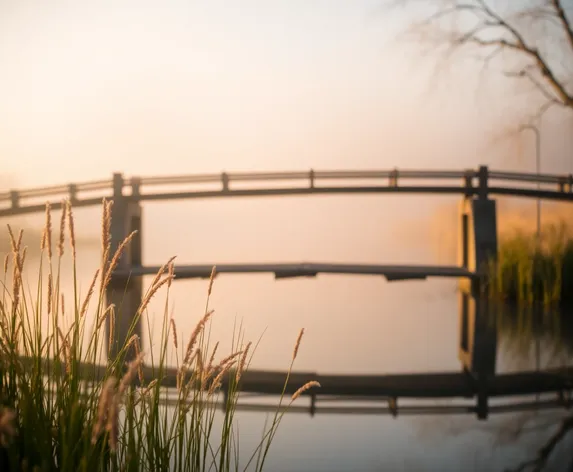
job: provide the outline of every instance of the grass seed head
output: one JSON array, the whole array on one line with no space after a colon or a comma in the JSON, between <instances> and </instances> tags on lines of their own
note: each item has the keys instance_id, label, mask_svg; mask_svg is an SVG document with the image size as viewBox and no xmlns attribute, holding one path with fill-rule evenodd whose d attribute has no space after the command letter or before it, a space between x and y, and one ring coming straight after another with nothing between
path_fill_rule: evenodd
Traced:
<instances>
[{"instance_id":1,"label":"grass seed head","mask_svg":"<svg viewBox=\"0 0 573 472\"><path fill-rule=\"evenodd\" d=\"M299 349L302 337L303 337L304 332L304 328L302 328L301 331L300 331L296 341L295 346L293 353L293 358L292 356L293 361L296 359Z\"/></svg>"},{"instance_id":2,"label":"grass seed head","mask_svg":"<svg viewBox=\"0 0 573 472\"><path fill-rule=\"evenodd\" d=\"M292 396L292 401L295 401L298 397L311 388L316 387L321 387L320 383L316 381L310 381L305 384L296 391Z\"/></svg>"}]
</instances>

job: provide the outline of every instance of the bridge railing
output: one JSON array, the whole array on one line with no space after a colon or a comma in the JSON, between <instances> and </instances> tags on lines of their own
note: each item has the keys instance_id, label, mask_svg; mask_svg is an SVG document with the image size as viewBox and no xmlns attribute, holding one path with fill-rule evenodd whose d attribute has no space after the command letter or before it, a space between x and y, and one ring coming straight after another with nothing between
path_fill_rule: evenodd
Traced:
<instances>
[{"instance_id":1,"label":"bridge railing","mask_svg":"<svg viewBox=\"0 0 573 472\"><path fill-rule=\"evenodd\" d=\"M405 170L393 170L335 171L318 171L314 170L298 172L244 172L197 175L182 175L142 178L141 183L147 185L166 185L174 183L191 183L220 182L225 175L231 181L258 181L289 180L352 179L381 179L393 177L397 174L402 178L413 179L460 179L466 176L468 172L477 177L477 172L473 171Z\"/></svg>"},{"instance_id":2,"label":"bridge railing","mask_svg":"<svg viewBox=\"0 0 573 472\"><path fill-rule=\"evenodd\" d=\"M211 174L146 177L135 177L123 179L122 188L123 195L144 199L158 193L158 188L162 187L189 186L207 184L214 184L218 187L214 192L231 192L233 183L287 182L303 184L303 188L319 190L333 184L326 181L347 181L346 187L351 187L351 181L368 180L381 182L376 184L376 188L391 187L403 190L414 189L408 181L457 181L454 185L417 184L415 190L422 191L428 187L428 191L450 193L476 193L478 188L487 193L489 187L507 195L519 194L514 184L536 184L553 187L551 192L572 194L573 190L573 175L539 174L499 171L489 171L485 166L477 170L402 170L398 169L382 170L343 170L321 171L313 170L297 172L242 172ZM0 192L0 216L11 214L26 213L43 210L46 201L51 201L54 207L59 207L62 199L69 199L77 206L98 205L104 197L113 197L114 180L110 179L73 184L49 186L37 188ZM533 196L531 189L525 189L526 194L521 195ZM362 188L353 181L352 188L358 190ZM492 180L505 185L494 187ZM159 194L170 196L163 188Z\"/></svg>"},{"instance_id":3,"label":"bridge railing","mask_svg":"<svg viewBox=\"0 0 573 472\"><path fill-rule=\"evenodd\" d=\"M490 171L488 174L489 179L496 180L520 182L521 183L535 183L546 184L567 185L571 186L573 183L573 175L545 174L539 174L541 175L534 174L510 172Z\"/></svg>"}]
</instances>

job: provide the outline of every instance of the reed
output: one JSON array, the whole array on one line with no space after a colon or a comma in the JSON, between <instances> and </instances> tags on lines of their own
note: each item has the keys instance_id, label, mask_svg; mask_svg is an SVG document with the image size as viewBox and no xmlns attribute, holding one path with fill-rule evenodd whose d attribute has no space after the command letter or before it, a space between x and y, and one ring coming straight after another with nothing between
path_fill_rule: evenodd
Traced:
<instances>
[{"instance_id":1,"label":"reed","mask_svg":"<svg viewBox=\"0 0 573 472\"><path fill-rule=\"evenodd\" d=\"M541 305L545 307L571 305L573 301L573 235L565 223L561 222L545 226L542 230L540 240L534 233L516 232L503 238L500 243L496 262L490 264L486 279L488 293L491 298L512 304L523 306Z\"/></svg>"},{"instance_id":2,"label":"reed","mask_svg":"<svg viewBox=\"0 0 573 472\"><path fill-rule=\"evenodd\" d=\"M211 350L207 329L214 312L209 309L209 299L216 273L214 269L209 283L205 311L187 343L182 343L175 323L168 314L169 292L174 272L173 259L163 266L146 291L135 319L150 317L146 307L152 298L165 293L165 304L158 354L142 352L139 337L134 334L111 359L105 349L104 323L109 318L112 337L115 318L122 316L120 307L107 306L105 294L113 269L132 236L127 238L114 255L110 254L110 224L112 205L104 201L102 232L102 261L83 299L78 294L75 228L72 207L68 203L62 213L59 238L52 238L52 216L48 205L46 209L46 226L42 235L40 268L33 293L24 277L26 247L22 247L22 236L9 231L12 253L4 265L3 281L0 288L0 471L106 472L111 471L228 471L240 467L234 416L239 394L241 375L249 366L253 354L252 343L242 344L242 332L236 333L231 352L217 360L218 342ZM262 471L272 441L285 411L282 396L274 420L246 465ZM73 287L70 294L61 292L62 260L66 240L71 244ZM161 387L167 371L167 360L173 352L177 363L177 389ZM221 433L215 435L215 413L222 396L225 404ZM285 389L300 343L301 331L285 382ZM298 394L320 385L315 382L302 387ZM52 241L56 241L58 250L52 255ZM93 327L86 326L93 312Z\"/></svg>"}]
</instances>

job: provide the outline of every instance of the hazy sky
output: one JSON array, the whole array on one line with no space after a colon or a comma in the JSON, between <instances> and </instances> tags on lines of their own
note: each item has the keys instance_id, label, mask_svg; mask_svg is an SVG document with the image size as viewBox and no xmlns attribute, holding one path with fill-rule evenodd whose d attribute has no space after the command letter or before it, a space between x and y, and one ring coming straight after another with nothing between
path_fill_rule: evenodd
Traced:
<instances>
[{"instance_id":1,"label":"hazy sky","mask_svg":"<svg viewBox=\"0 0 573 472\"><path fill-rule=\"evenodd\" d=\"M74 2L25 0L3 1L0 7L0 151L3 173L14 173L20 186L109 176L115 170L137 175L248 169L344 168L355 167L438 167L448 165L463 167L492 159L477 155L475 143L483 142L482 132L504 109L475 102L475 80L460 67L441 89L428 90L429 69L414 45L396 43L396 35L407 26L410 15L385 11L381 0L196 2L191 0Z\"/></svg>"},{"instance_id":2,"label":"hazy sky","mask_svg":"<svg viewBox=\"0 0 573 472\"><path fill-rule=\"evenodd\" d=\"M487 93L476 95L478 64L459 63L438 86L430 86L431 60L424 60L416 45L395 41L415 11L390 13L380 8L386 0L0 0L0 186L9 173L19 187L106 178L119 171L129 175L155 175L242 170L364 168L464 168L481 164L533 170L531 149L520 163L484 147L491 131L511 122L512 106L528 97L512 97L512 85L493 77ZM225 342L225 355L235 319L243 321L247 339L255 341L265 332L254 362L256 367L286 369L299 329L307 329L295 369L323 372L358 373L457 370L458 310L454 281L387 283L380 277L323 277L275 282L271 276L221 276L216 282L211 306L217 309L212 336ZM144 206L144 264L159 264L176 254L178 263L309 261L419 264L452 262L441 258L451 253L451 238L443 237L437 251L430 214L442 204L451 211L451 219L440 227L449 237L455 226L454 198L409 196L383 196L241 200L156 204ZM202 314L207 282L175 282L169 310L185 340ZM573 171L563 133L544 140L544 171ZM84 294L100 257L97 249L79 251L81 289ZM79 234L98 235L99 213L93 209L75 212ZM325 440L329 447L348 448L348 431L338 423L327 432L345 436ZM157 335L164 299L163 292L150 305L151 330ZM385 447L395 449L399 440L411 458L411 440L397 439L396 428L408 423L394 423ZM356 446L362 455L380 451L379 432ZM316 436L298 434L292 436L314 447ZM433 446L424 452L424 461L437 452ZM64 283L71 286L68 271Z\"/></svg>"}]
</instances>

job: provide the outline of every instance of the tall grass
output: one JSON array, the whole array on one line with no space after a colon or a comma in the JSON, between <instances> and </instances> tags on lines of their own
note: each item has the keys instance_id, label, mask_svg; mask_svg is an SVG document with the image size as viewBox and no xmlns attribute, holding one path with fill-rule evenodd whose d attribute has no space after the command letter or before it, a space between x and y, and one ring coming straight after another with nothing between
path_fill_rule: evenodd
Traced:
<instances>
[{"instance_id":1,"label":"tall grass","mask_svg":"<svg viewBox=\"0 0 573 472\"><path fill-rule=\"evenodd\" d=\"M241 330L235 334L231 352L221 358L217 357L218 344L212 347L208 327L213 313L209 305L215 270L209 283L205 312L184 347L180 342L175 323L168 315L169 292L175 269L173 258L161 268L146 291L131 328L142 317L148 318L147 305L160 291L165 292L165 302L158 354L142 352L140 338L134 334L109 357L104 326L109 323L110 338L113 338L115 320L124 315L112 305L106 305L106 290L122 252L129 243L131 236L122 243L115 254L110 253L111 202L103 202L102 263L85 295L79 298L74 221L71 205L67 202L60 221L58 240L53 242L52 217L49 204L46 209L46 223L41 243L42 256L34 290L25 290L24 270L27 249L22 246L22 231L17 236L9 229L12 254L5 258L0 309L0 471L226 471L239 468L239 449L234 416L243 375L252 360L252 343L244 344ZM263 434L260 444L244 462L254 470L263 470L272 441L286 409L298 396L319 383L313 381L303 386L283 405L288 377L272 425ZM65 246L71 249L73 280L71 293L62 293L60 279ZM167 364L169 356L175 357L176 386L170 389L163 387L171 372ZM225 407L221 425L216 422L216 407L222 401ZM292 369L302 334L301 330L288 372Z\"/></svg>"},{"instance_id":2,"label":"tall grass","mask_svg":"<svg viewBox=\"0 0 573 472\"><path fill-rule=\"evenodd\" d=\"M522 305L536 305L552 306L569 304L573 303L573 237L564 222L544 227L539 240L535 234L531 233L517 232L502 239L499 246L497 262L490 264L487 280L488 292L492 298Z\"/></svg>"}]
</instances>

